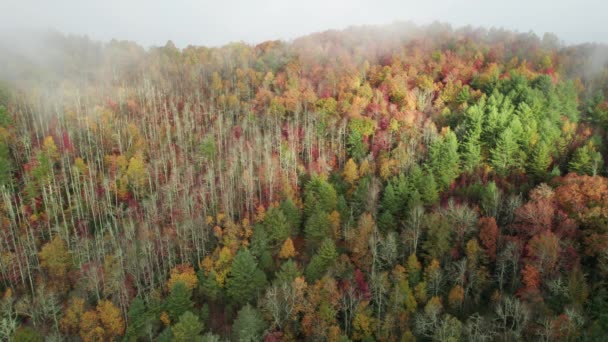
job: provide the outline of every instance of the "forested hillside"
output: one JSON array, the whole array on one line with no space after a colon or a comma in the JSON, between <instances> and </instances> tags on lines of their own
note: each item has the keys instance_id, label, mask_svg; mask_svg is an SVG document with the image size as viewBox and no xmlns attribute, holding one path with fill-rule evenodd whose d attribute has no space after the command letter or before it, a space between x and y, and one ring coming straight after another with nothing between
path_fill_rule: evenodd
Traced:
<instances>
[{"instance_id":1,"label":"forested hillside","mask_svg":"<svg viewBox=\"0 0 608 342\"><path fill-rule=\"evenodd\" d=\"M383 27L359 27L310 35L290 42L269 41L255 46L239 43L213 48L191 46L180 50L171 43L149 50L127 41L96 42L83 37L48 34L39 38L38 50L2 47L0 127L0 341L529 341L604 341L608 333L608 180L606 176L608 100L607 46L589 44L565 47L557 37L470 28L455 29L439 24L423 27L397 24Z\"/></svg>"}]
</instances>

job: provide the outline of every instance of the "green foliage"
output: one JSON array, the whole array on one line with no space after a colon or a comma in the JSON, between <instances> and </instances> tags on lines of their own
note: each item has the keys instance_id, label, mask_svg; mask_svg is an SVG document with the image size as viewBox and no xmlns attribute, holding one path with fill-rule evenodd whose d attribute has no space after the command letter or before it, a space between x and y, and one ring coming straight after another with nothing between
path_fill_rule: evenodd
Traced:
<instances>
[{"instance_id":1,"label":"green foliage","mask_svg":"<svg viewBox=\"0 0 608 342\"><path fill-rule=\"evenodd\" d=\"M292 200L286 199L281 203L279 208L284 215L287 220L288 225L290 229L291 235L297 235L300 233L301 217L301 212L299 208L294 204Z\"/></svg>"},{"instance_id":2,"label":"green foliage","mask_svg":"<svg viewBox=\"0 0 608 342\"><path fill-rule=\"evenodd\" d=\"M183 314L193 308L194 304L191 298L191 291L183 282L179 281L174 284L168 297L167 298L165 306L167 312L172 320L176 320Z\"/></svg>"},{"instance_id":3,"label":"green foliage","mask_svg":"<svg viewBox=\"0 0 608 342\"><path fill-rule=\"evenodd\" d=\"M136 297L130 304L127 316L128 318L128 325L127 330L124 337L128 340L136 340L144 335L144 328L148 321L148 315L144 301L140 297Z\"/></svg>"},{"instance_id":4,"label":"green foliage","mask_svg":"<svg viewBox=\"0 0 608 342\"><path fill-rule=\"evenodd\" d=\"M44 341L43 337L40 333L33 329L29 327L20 327L15 333L12 339L12 341L17 342L40 342Z\"/></svg>"},{"instance_id":5,"label":"green foliage","mask_svg":"<svg viewBox=\"0 0 608 342\"><path fill-rule=\"evenodd\" d=\"M349 154L354 160L359 161L363 160L367 156L369 148L368 144L364 142L362 134L357 131L351 131L347 139L347 150Z\"/></svg>"},{"instance_id":6,"label":"green foliage","mask_svg":"<svg viewBox=\"0 0 608 342\"><path fill-rule=\"evenodd\" d=\"M519 167L522 161L521 152L510 128L506 128L500 135L495 147L491 151L491 165L498 174L505 176L509 174L513 170Z\"/></svg>"},{"instance_id":7,"label":"green foliage","mask_svg":"<svg viewBox=\"0 0 608 342\"><path fill-rule=\"evenodd\" d=\"M199 318L190 311L187 311L179 317L179 321L172 327L174 341L179 342L202 341L202 336L200 335L204 327L202 322L200 322Z\"/></svg>"},{"instance_id":8,"label":"green foliage","mask_svg":"<svg viewBox=\"0 0 608 342\"><path fill-rule=\"evenodd\" d=\"M232 336L231 340L234 342L254 342L262 340L263 334L267 327L267 323L263 320L260 312L249 304L247 304L239 311L232 327Z\"/></svg>"},{"instance_id":9,"label":"green foliage","mask_svg":"<svg viewBox=\"0 0 608 342\"><path fill-rule=\"evenodd\" d=\"M325 180L319 177L315 177L306 184L304 196L305 215L308 217L318 210L323 211L328 213L335 209L337 204L337 193L333 186Z\"/></svg>"},{"instance_id":10,"label":"green foliage","mask_svg":"<svg viewBox=\"0 0 608 342\"><path fill-rule=\"evenodd\" d=\"M275 282L284 282L291 283L297 277L301 276L302 274L297 264L291 259L289 259L282 264L280 269L276 274Z\"/></svg>"},{"instance_id":11,"label":"green foliage","mask_svg":"<svg viewBox=\"0 0 608 342\"><path fill-rule=\"evenodd\" d=\"M595 175L603 171L602 169L604 165L602 155L598 152L591 146L587 145L580 147L574 152L573 156L568 165L568 172L574 172L581 175Z\"/></svg>"},{"instance_id":12,"label":"green foliage","mask_svg":"<svg viewBox=\"0 0 608 342\"><path fill-rule=\"evenodd\" d=\"M428 162L429 168L438 184L440 189L446 189L459 174L459 167L458 142L456 136L453 132L449 131L445 135L436 140L429 148L429 160Z\"/></svg>"},{"instance_id":13,"label":"green foliage","mask_svg":"<svg viewBox=\"0 0 608 342\"><path fill-rule=\"evenodd\" d=\"M329 268L329 267L335 263L338 256L334 242L331 239L327 238L323 240L323 241L316 254L312 258L305 272L306 278L311 283L321 278Z\"/></svg>"},{"instance_id":14,"label":"green foliage","mask_svg":"<svg viewBox=\"0 0 608 342\"><path fill-rule=\"evenodd\" d=\"M289 222L285 216L280 208L270 208L266 213L263 223L264 229L270 240L270 243L275 247L279 246L282 242L290 236Z\"/></svg>"},{"instance_id":15,"label":"green foliage","mask_svg":"<svg viewBox=\"0 0 608 342\"><path fill-rule=\"evenodd\" d=\"M240 249L233 261L226 283L226 293L231 302L237 305L242 305L255 299L257 295L266 284L266 275L258 268L254 257L248 249Z\"/></svg>"}]
</instances>

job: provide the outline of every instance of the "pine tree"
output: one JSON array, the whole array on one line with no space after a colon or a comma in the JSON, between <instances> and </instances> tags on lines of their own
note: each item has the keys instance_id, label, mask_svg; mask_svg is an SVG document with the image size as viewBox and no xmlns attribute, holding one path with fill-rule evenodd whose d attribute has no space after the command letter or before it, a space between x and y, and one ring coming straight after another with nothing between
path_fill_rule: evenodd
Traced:
<instances>
[{"instance_id":1,"label":"pine tree","mask_svg":"<svg viewBox=\"0 0 608 342\"><path fill-rule=\"evenodd\" d=\"M272 245L277 245L283 242L290 234L289 224L285 216L282 211L278 208L272 208L267 211L263 222L263 226L265 230Z\"/></svg>"},{"instance_id":2,"label":"pine tree","mask_svg":"<svg viewBox=\"0 0 608 342\"><path fill-rule=\"evenodd\" d=\"M551 150L548 144L543 141L538 143L535 148L530 159L529 168L532 174L538 177L544 177L547 173L547 171L552 162Z\"/></svg>"},{"instance_id":3,"label":"pine tree","mask_svg":"<svg viewBox=\"0 0 608 342\"><path fill-rule=\"evenodd\" d=\"M306 277L309 282L313 282L318 279L322 277L323 275L336 260L338 255L333 240L326 238L322 243L318 251L312 258L306 270Z\"/></svg>"},{"instance_id":4,"label":"pine tree","mask_svg":"<svg viewBox=\"0 0 608 342\"><path fill-rule=\"evenodd\" d=\"M286 218L292 235L294 236L300 234L301 217L301 213L299 208L295 205L291 199L286 199L281 203L280 208L282 212Z\"/></svg>"},{"instance_id":5,"label":"pine tree","mask_svg":"<svg viewBox=\"0 0 608 342\"><path fill-rule=\"evenodd\" d=\"M263 334L268 325L262 318L261 314L258 310L247 304L239 311L232 327L232 342L255 342L263 340Z\"/></svg>"},{"instance_id":6,"label":"pine tree","mask_svg":"<svg viewBox=\"0 0 608 342\"><path fill-rule=\"evenodd\" d=\"M301 276L301 272L298 267L296 263L291 258L281 265L280 270L276 274L275 282L285 282L290 283L294 281L294 279Z\"/></svg>"},{"instance_id":7,"label":"pine tree","mask_svg":"<svg viewBox=\"0 0 608 342\"><path fill-rule=\"evenodd\" d=\"M147 321L148 316L145 305L144 301L140 297L136 297L132 302L129 308L127 316L128 316L128 325L125 337L128 340L136 341L143 333L144 327Z\"/></svg>"},{"instance_id":8,"label":"pine tree","mask_svg":"<svg viewBox=\"0 0 608 342\"><path fill-rule=\"evenodd\" d=\"M481 162L481 136L485 102L481 100L481 102L471 107L465 112L464 123L465 131L462 144L460 146L461 163L463 171L470 172L476 168Z\"/></svg>"},{"instance_id":9,"label":"pine tree","mask_svg":"<svg viewBox=\"0 0 608 342\"><path fill-rule=\"evenodd\" d=\"M263 271L258 268L255 259L248 249L240 249L234 259L226 283L226 292L228 297L234 304L241 305L254 300L258 293L266 285L266 277Z\"/></svg>"},{"instance_id":10,"label":"pine tree","mask_svg":"<svg viewBox=\"0 0 608 342\"><path fill-rule=\"evenodd\" d=\"M496 147L491 150L491 162L492 166L497 173L503 176L508 175L512 170L520 165L519 152L520 154L519 148L511 130L508 127L500 136L496 143Z\"/></svg>"},{"instance_id":11,"label":"pine tree","mask_svg":"<svg viewBox=\"0 0 608 342\"><path fill-rule=\"evenodd\" d=\"M192 309L194 303L191 299L191 292L186 285L182 282L176 282L173 286L169 295L166 302L166 310L169 314L170 318L175 321L184 313Z\"/></svg>"},{"instance_id":12,"label":"pine tree","mask_svg":"<svg viewBox=\"0 0 608 342\"><path fill-rule=\"evenodd\" d=\"M432 172L441 189L446 189L459 174L459 166L458 143L457 139L454 133L449 130L444 136L438 139L430 146L429 153L429 165Z\"/></svg>"},{"instance_id":13,"label":"pine tree","mask_svg":"<svg viewBox=\"0 0 608 342\"><path fill-rule=\"evenodd\" d=\"M315 249L323 239L331 236L331 222L329 219L329 214L321 210L317 210L312 213L310 217L307 219L304 231L307 245L311 249Z\"/></svg>"},{"instance_id":14,"label":"pine tree","mask_svg":"<svg viewBox=\"0 0 608 342\"><path fill-rule=\"evenodd\" d=\"M179 317L179 321L172 327L174 341L179 342L201 341L202 337L200 334L203 330L203 324L196 315L189 311L187 311Z\"/></svg>"},{"instance_id":15,"label":"pine tree","mask_svg":"<svg viewBox=\"0 0 608 342\"><path fill-rule=\"evenodd\" d=\"M574 172L580 175L596 175L600 169L603 164L603 159L600 153L595 151L593 146L586 145L577 149L568 165L568 169L570 172Z\"/></svg>"}]
</instances>

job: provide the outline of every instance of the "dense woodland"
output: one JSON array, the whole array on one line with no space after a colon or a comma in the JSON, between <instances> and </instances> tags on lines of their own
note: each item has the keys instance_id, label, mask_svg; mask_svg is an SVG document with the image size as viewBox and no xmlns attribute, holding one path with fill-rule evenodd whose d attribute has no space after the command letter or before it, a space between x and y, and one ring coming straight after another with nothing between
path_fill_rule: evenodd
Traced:
<instances>
[{"instance_id":1,"label":"dense woodland","mask_svg":"<svg viewBox=\"0 0 608 342\"><path fill-rule=\"evenodd\" d=\"M32 57L7 47L2 53L3 85L0 100L0 341L517 341L604 341L608 333L608 179L606 175L608 112L608 69L601 59L608 47L590 44L566 46L556 36L470 28L455 29L439 23L424 27L397 24L383 27L359 27L310 35L290 42L270 41L255 45L236 43L216 48L190 46L180 50L172 44L146 49L128 41L101 43L82 37L48 33L39 39L44 51Z\"/></svg>"}]
</instances>

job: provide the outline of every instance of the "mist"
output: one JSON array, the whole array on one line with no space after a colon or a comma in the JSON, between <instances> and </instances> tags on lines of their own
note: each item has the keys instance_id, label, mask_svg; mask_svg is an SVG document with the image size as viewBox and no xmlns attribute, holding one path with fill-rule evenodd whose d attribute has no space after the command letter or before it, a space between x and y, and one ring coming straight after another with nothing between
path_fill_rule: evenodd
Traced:
<instances>
[{"instance_id":1,"label":"mist","mask_svg":"<svg viewBox=\"0 0 608 342\"><path fill-rule=\"evenodd\" d=\"M109 0L105 1L77 0L38 1L34 0L5 0L0 3L0 12L5 14L0 23L0 31L5 32L10 29L53 29L66 34L88 35L91 39L106 41L113 39L134 41L145 47L163 45L169 39L181 48L191 45L219 46L230 42L241 41L254 44L267 40L281 39L288 40L310 33L330 29L342 29L352 25L386 24L396 21L412 21L419 25L439 21L456 26L466 25L502 28L524 32L532 31L540 36L547 32L553 32L567 43L600 42L608 43L608 27L604 20L608 4L602 0L557 1L545 0L533 1L515 0L511 1L457 0L440 1L386 0L373 1L355 0L343 0L329 1L313 0L304 2L272 0L254 1L235 0L221 1L209 1L181 0L177 1Z\"/></svg>"}]
</instances>

